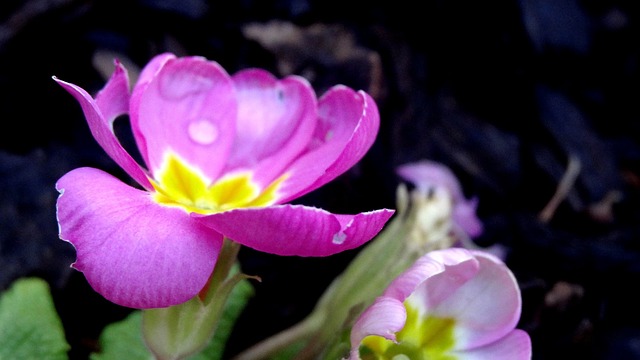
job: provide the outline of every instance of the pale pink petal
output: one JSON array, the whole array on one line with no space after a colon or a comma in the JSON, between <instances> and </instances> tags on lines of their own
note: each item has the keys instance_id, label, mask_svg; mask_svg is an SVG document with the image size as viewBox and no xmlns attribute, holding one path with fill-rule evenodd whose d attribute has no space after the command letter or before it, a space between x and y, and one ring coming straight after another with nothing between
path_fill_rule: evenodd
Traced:
<instances>
[{"instance_id":1,"label":"pale pink petal","mask_svg":"<svg viewBox=\"0 0 640 360\"><path fill-rule=\"evenodd\" d=\"M482 234L483 230L483 224L477 216L476 213L478 202L478 198L474 198L468 201L463 199L456 204L453 209L452 218L455 224L461 228L467 235L473 238Z\"/></svg>"},{"instance_id":2,"label":"pale pink petal","mask_svg":"<svg viewBox=\"0 0 640 360\"><path fill-rule=\"evenodd\" d=\"M112 124L113 118L108 119L104 117L103 113L94 99L83 89L73 84L55 78L53 79L72 95L80 104L85 116L91 132L93 136L100 145L111 158L136 181L142 186L147 189L153 189L145 171L127 152L119 142L113 130ZM118 96L115 91L122 90L122 77L124 76L119 67L117 67L113 77L100 97L100 103L102 108L112 117L120 112L125 105L120 102L124 100L124 95ZM109 103L113 101L116 103Z\"/></svg>"},{"instance_id":3,"label":"pale pink petal","mask_svg":"<svg viewBox=\"0 0 640 360\"><path fill-rule=\"evenodd\" d=\"M448 276L440 278L434 276L428 282L425 293L434 292L432 288L446 288L446 284L450 284L449 295L437 301L432 301L427 306L429 313L440 318L456 318L455 334L456 340L456 349L460 350L478 347L496 341L514 329L520 317L521 305L521 299L519 287L514 276L504 263L494 256L480 251L471 251L479 264L479 271L467 281L460 281L465 275L460 276L454 271L445 271Z\"/></svg>"},{"instance_id":4,"label":"pale pink petal","mask_svg":"<svg viewBox=\"0 0 640 360\"><path fill-rule=\"evenodd\" d=\"M514 329L520 316L520 292L512 273L497 257L480 251L472 251L456 248L429 252L419 259L408 269L393 281L382 296L376 300L388 299L386 303L393 300L400 304L410 304L424 314L438 318L449 318L455 320L454 334L455 340L454 351L450 354L457 358L468 359L528 359L531 355L531 345L529 337L524 331ZM358 345L367 334L374 334L393 339L389 334L399 331L397 323L393 328L386 325L399 318L390 306L388 315L380 304L377 309L368 308L358 320L352 331L350 360L358 360ZM379 330L375 324L378 318L382 323ZM404 327L404 318L399 327Z\"/></svg>"},{"instance_id":5,"label":"pale pink petal","mask_svg":"<svg viewBox=\"0 0 640 360\"><path fill-rule=\"evenodd\" d=\"M385 291L383 295L403 301L417 291L420 295L420 307L426 308L426 311L448 298L458 287L476 274L478 270L478 263L469 251L459 248L448 249L430 252L420 258L408 269L394 280Z\"/></svg>"},{"instance_id":6,"label":"pale pink petal","mask_svg":"<svg viewBox=\"0 0 640 360\"><path fill-rule=\"evenodd\" d=\"M72 266L84 273L91 286L107 299L119 305L136 308L147 308L164 307L185 302L197 294L205 285L214 267L222 242L222 235L195 222L183 209L161 206L154 202L149 193L130 187L112 176L99 170L90 168L81 168L69 172L58 181L56 187L61 194L58 199L57 214L61 238L73 244L77 252L77 260Z\"/></svg>"},{"instance_id":7,"label":"pale pink petal","mask_svg":"<svg viewBox=\"0 0 640 360\"><path fill-rule=\"evenodd\" d=\"M180 158L195 167L212 181L216 179L224 166L235 137L237 109L236 94L230 77L219 64L199 57L187 57L175 59L167 59L141 93L132 99L132 107L137 109L132 120L135 124L134 135L138 138L141 153L147 162L150 171L154 174L161 168L168 152L172 152Z\"/></svg>"},{"instance_id":8,"label":"pale pink petal","mask_svg":"<svg viewBox=\"0 0 640 360\"><path fill-rule=\"evenodd\" d=\"M380 336L392 341L396 341L395 334L403 328L406 321L406 310L402 302L392 298L386 297L380 297L375 300L373 304L362 313L352 328L350 336L351 347L351 351L349 360L360 360L359 348L364 338L370 335Z\"/></svg>"},{"instance_id":9,"label":"pale pink petal","mask_svg":"<svg viewBox=\"0 0 640 360\"><path fill-rule=\"evenodd\" d=\"M232 240L244 245L260 251L278 255L319 256L328 256L340 252L358 247L372 238L380 231L386 222L392 215L394 211L386 209L354 215L335 215L321 209L288 204L261 208L240 209L209 215L191 214L204 224L223 234Z\"/></svg>"},{"instance_id":10,"label":"pale pink petal","mask_svg":"<svg viewBox=\"0 0 640 360\"><path fill-rule=\"evenodd\" d=\"M417 162L407 164L400 166L396 169L397 174L414 185L418 188L424 191L433 186L444 187L449 191L454 201L464 200L462 189L454 173L446 166L437 162L428 160L422 160Z\"/></svg>"},{"instance_id":11,"label":"pale pink petal","mask_svg":"<svg viewBox=\"0 0 640 360\"><path fill-rule=\"evenodd\" d=\"M318 188L340 175L357 163L369 149L375 140L379 127L379 115L377 107L374 101L369 95L362 91L357 92L347 87L339 85L332 88L319 99L318 106L318 119L312 140L307 149L287 170L290 176L283 184L281 191L284 195L283 202L293 199Z\"/></svg>"},{"instance_id":12,"label":"pale pink petal","mask_svg":"<svg viewBox=\"0 0 640 360\"><path fill-rule=\"evenodd\" d=\"M238 114L236 139L227 163L227 171L237 169L250 169L253 173L253 177L261 186L265 186L279 176L287 165L305 149L312 135L316 121L316 102L315 93L307 81L300 77L291 76L279 81L272 74L260 69L247 69L234 75L233 80L237 90L238 104Z\"/></svg>"},{"instance_id":13,"label":"pale pink petal","mask_svg":"<svg viewBox=\"0 0 640 360\"><path fill-rule=\"evenodd\" d=\"M532 347L531 340L528 334L524 331L516 329L497 341L481 347L462 351L451 352L453 356L465 360L528 360L532 358Z\"/></svg>"},{"instance_id":14,"label":"pale pink petal","mask_svg":"<svg viewBox=\"0 0 640 360\"><path fill-rule=\"evenodd\" d=\"M465 234L473 238L479 236L483 231L483 226L476 214L478 202L476 198L469 200L465 198L459 182L454 173L446 166L437 162L427 160L423 160L418 162L406 164L398 167L396 171L402 178L412 183L421 191L425 193L432 187L441 187L446 189L449 193L454 204L452 218L455 225L464 231Z\"/></svg>"}]
</instances>

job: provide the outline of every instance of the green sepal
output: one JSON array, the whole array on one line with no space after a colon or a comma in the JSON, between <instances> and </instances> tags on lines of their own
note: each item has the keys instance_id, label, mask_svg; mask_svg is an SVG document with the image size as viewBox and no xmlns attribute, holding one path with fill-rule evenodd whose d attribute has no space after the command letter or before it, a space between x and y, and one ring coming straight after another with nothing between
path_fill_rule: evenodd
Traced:
<instances>
[{"instance_id":1,"label":"green sepal","mask_svg":"<svg viewBox=\"0 0 640 360\"><path fill-rule=\"evenodd\" d=\"M237 272L215 287L215 296L208 298L206 304L197 296L182 304L166 308L151 309L143 310L142 323L142 332L147 345L158 359L183 359L200 351L207 345L217 328L227 302L234 288L242 281L250 277Z\"/></svg>"},{"instance_id":2,"label":"green sepal","mask_svg":"<svg viewBox=\"0 0 640 360\"><path fill-rule=\"evenodd\" d=\"M124 320L107 326L100 337L100 344L102 351L91 355L91 360L115 360L119 359L138 360L147 360L156 358L146 344L142 333L143 311L135 311ZM226 299L223 311L215 326L215 320L210 324L214 326L212 338L210 332L202 345L189 355L185 353L170 355L175 359L203 360L207 359L216 360L221 359L228 338L238 317L253 294L253 288L245 276L237 274L238 281L232 288L230 295ZM203 305L197 296L189 302L192 309ZM204 314L207 310L201 309L200 314ZM171 308L160 309L166 311ZM192 331L198 331L195 327Z\"/></svg>"}]
</instances>

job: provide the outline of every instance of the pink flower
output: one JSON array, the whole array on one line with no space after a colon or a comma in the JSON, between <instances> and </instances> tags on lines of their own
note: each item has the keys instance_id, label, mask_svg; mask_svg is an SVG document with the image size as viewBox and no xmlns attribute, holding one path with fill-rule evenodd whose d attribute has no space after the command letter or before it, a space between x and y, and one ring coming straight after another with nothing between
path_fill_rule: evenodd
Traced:
<instances>
[{"instance_id":1,"label":"pink flower","mask_svg":"<svg viewBox=\"0 0 640 360\"><path fill-rule=\"evenodd\" d=\"M369 359L472 359L515 360L531 358L531 342L527 333L514 328L519 320L521 309L520 291L512 272L497 258L484 252L455 248L429 252L422 257L411 267L391 283L382 296L378 297L356 322L351 333L351 351L350 360Z\"/></svg>"},{"instance_id":2,"label":"pink flower","mask_svg":"<svg viewBox=\"0 0 640 360\"><path fill-rule=\"evenodd\" d=\"M476 197L469 200L465 198L459 182L451 170L444 165L433 161L423 160L418 162L406 164L399 167L396 170L399 176L412 183L421 191L427 193L431 187L445 188L452 198L453 208L452 219L457 228L465 232L467 236L474 237L480 236L483 230L483 225L476 215L478 201Z\"/></svg>"},{"instance_id":3,"label":"pink flower","mask_svg":"<svg viewBox=\"0 0 640 360\"><path fill-rule=\"evenodd\" d=\"M353 215L335 215L320 209L286 203L329 182L358 162L373 143L379 127L379 115L373 99L363 91L357 92L344 86L335 86L318 99L306 80L293 76L279 80L264 70L251 69L229 76L219 64L200 57L177 58L172 54L163 54L154 58L143 70L131 94L126 69L116 61L115 73L95 98L78 86L53 78L79 101L94 137L111 158L144 189L135 188L102 171L91 168L76 169L63 176L55 186L61 194L56 207L61 238L71 243L77 251L77 260L72 266L82 272L95 290L113 303L136 308L166 307L188 301L203 288L212 272L224 237L257 250L280 255L325 256L358 247L376 235L394 212L386 209ZM133 134L147 168L141 167L123 147L114 134L113 121L121 114L129 114Z\"/></svg>"}]
</instances>

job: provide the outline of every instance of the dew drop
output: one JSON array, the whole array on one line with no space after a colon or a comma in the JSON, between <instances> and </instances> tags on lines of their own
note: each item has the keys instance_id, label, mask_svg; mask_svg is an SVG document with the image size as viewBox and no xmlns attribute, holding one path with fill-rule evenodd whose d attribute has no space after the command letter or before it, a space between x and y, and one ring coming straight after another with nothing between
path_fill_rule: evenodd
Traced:
<instances>
[{"instance_id":1,"label":"dew drop","mask_svg":"<svg viewBox=\"0 0 640 360\"><path fill-rule=\"evenodd\" d=\"M344 232L340 231L339 232L333 235L332 243L339 245L340 245L345 241L347 236Z\"/></svg>"},{"instance_id":2,"label":"dew drop","mask_svg":"<svg viewBox=\"0 0 640 360\"><path fill-rule=\"evenodd\" d=\"M217 139L218 135L218 131L216 126L207 119L199 119L190 123L188 127L188 133L191 140L199 144L204 145L210 145Z\"/></svg>"}]
</instances>

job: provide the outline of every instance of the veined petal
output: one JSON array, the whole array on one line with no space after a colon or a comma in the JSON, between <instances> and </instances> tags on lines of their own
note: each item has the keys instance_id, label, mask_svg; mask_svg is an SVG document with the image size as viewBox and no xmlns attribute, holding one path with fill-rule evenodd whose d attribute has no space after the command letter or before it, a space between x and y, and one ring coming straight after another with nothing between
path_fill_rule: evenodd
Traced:
<instances>
[{"instance_id":1,"label":"veined petal","mask_svg":"<svg viewBox=\"0 0 640 360\"><path fill-rule=\"evenodd\" d=\"M129 98L128 91L125 96L118 91L124 91L123 86L125 75L121 66L117 66L113 76L99 96L100 105L83 89L73 84L55 78L53 79L72 95L80 104L85 116L91 132L93 136L100 145L111 158L137 182L146 189L153 189L145 171L120 144L114 132L112 123L115 118L126 107L122 102ZM108 119L102 111L102 108L110 116Z\"/></svg>"},{"instance_id":2,"label":"veined petal","mask_svg":"<svg viewBox=\"0 0 640 360\"><path fill-rule=\"evenodd\" d=\"M201 172L211 181L216 179L225 164L235 137L237 109L236 93L230 77L219 64L199 57L187 57L183 58L169 58L164 61L159 69L139 95L134 96L132 106L136 111L132 120L135 124L135 135L139 145L145 146L140 150L153 176L161 168L169 153L173 153Z\"/></svg>"},{"instance_id":3,"label":"veined petal","mask_svg":"<svg viewBox=\"0 0 640 360\"><path fill-rule=\"evenodd\" d=\"M332 88L319 99L318 106L318 120L311 142L306 150L287 170L290 175L283 185L283 203L316 189L332 180L350 168L360 160L373 144L379 128L379 115L377 107L373 99L363 91L356 91L341 85Z\"/></svg>"},{"instance_id":4,"label":"veined petal","mask_svg":"<svg viewBox=\"0 0 640 360\"><path fill-rule=\"evenodd\" d=\"M247 169L252 170L254 180L264 187L281 175L284 168L305 149L313 133L316 120L316 100L314 91L305 79L297 76L290 76L278 81L272 74L260 69L249 69L238 72L232 77L237 90L238 104L238 116L236 137L233 149L228 159L226 172L238 169Z\"/></svg>"},{"instance_id":5,"label":"veined petal","mask_svg":"<svg viewBox=\"0 0 640 360\"><path fill-rule=\"evenodd\" d=\"M204 224L212 228L239 243L260 251L278 255L317 256L328 256L343 251L358 247L372 238L380 231L386 222L392 215L394 211L386 209L354 215L335 215L321 209L296 205L287 204L260 208L252 208L240 209L208 215L191 214Z\"/></svg>"},{"instance_id":6,"label":"veined petal","mask_svg":"<svg viewBox=\"0 0 640 360\"><path fill-rule=\"evenodd\" d=\"M513 330L517 324L521 309L521 299L519 287L512 273L497 257L481 251L471 251L479 265L478 272L466 281L462 282L452 273L446 277L430 279L426 293L433 292L430 288L445 288L449 283L450 294L439 301L433 301L427 306L429 314L441 318L451 318L456 319L455 333L457 350L474 348L488 344L501 338Z\"/></svg>"},{"instance_id":7,"label":"veined petal","mask_svg":"<svg viewBox=\"0 0 640 360\"><path fill-rule=\"evenodd\" d=\"M469 360L484 360L488 359L497 360L529 360L532 356L532 349L531 340L528 334L524 331L516 329L511 332L499 340L485 346L468 350L452 352L452 355L457 356L462 359Z\"/></svg>"},{"instance_id":8,"label":"veined petal","mask_svg":"<svg viewBox=\"0 0 640 360\"><path fill-rule=\"evenodd\" d=\"M153 201L149 193L130 187L112 176L99 170L90 168L81 168L69 172L57 182L56 187L60 194L57 204L57 214L61 238L71 243L77 251L77 260L72 266L83 273L92 287L107 299L119 305L136 308L147 308L164 307L185 302L197 294L205 285L212 271L222 244L222 235L203 226L189 217L182 209L160 206Z\"/></svg>"},{"instance_id":9,"label":"veined petal","mask_svg":"<svg viewBox=\"0 0 640 360\"><path fill-rule=\"evenodd\" d=\"M406 310L402 302L392 298L383 296L376 299L373 304L364 311L352 328L350 336L351 348L351 352L349 360L360 360L359 348L364 338L370 335L380 336L392 341L396 341L395 334L403 328L407 317Z\"/></svg>"}]
</instances>

